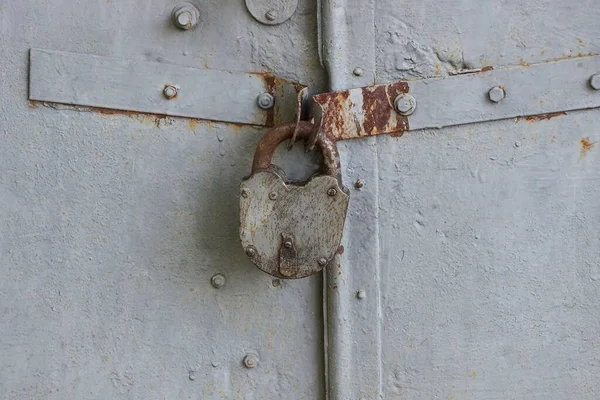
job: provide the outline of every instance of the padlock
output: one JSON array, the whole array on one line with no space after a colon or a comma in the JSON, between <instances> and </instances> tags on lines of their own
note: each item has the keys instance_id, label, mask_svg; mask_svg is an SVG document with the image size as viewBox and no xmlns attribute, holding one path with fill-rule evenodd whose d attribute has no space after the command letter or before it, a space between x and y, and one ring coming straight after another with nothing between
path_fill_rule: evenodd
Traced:
<instances>
[{"instance_id":1,"label":"padlock","mask_svg":"<svg viewBox=\"0 0 600 400\"><path fill-rule=\"evenodd\" d=\"M271 164L273 153L284 140L291 138L295 130L297 139L307 140L315 128L313 124L306 122L281 125L270 130L261 140L254 156L251 175L240 184L240 238L246 254L258 268L273 276L286 279L307 277L320 271L332 261L339 250L349 201L349 192L341 182L340 159L335 142L323 134L319 134L316 144L324 158L321 170L304 182L294 182L288 181L282 169Z\"/></svg>"}]
</instances>

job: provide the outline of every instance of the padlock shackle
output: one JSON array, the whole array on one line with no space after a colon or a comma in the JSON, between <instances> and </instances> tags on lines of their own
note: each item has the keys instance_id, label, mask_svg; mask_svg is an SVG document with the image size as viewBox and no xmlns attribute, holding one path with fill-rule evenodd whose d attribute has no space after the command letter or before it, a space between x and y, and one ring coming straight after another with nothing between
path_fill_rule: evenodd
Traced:
<instances>
[{"instance_id":1,"label":"padlock shackle","mask_svg":"<svg viewBox=\"0 0 600 400\"><path fill-rule=\"evenodd\" d=\"M252 167L252 174L261 169L265 169L269 168L274 153L281 143L286 139L290 139L296 130L296 135L297 139L308 140L318 127L311 123L306 121L299 121L298 124L294 123L288 123L277 126L268 131L261 140L258 145L255 154ZM341 178L341 170L340 159L335 142L323 133L317 136L316 145L322 155L324 160L323 173L337 178Z\"/></svg>"}]
</instances>

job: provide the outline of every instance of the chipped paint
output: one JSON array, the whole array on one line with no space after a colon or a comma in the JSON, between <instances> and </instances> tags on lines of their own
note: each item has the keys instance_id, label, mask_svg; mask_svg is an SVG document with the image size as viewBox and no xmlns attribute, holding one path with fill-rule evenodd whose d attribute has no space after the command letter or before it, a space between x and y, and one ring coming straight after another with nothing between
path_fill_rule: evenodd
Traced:
<instances>
[{"instance_id":1,"label":"chipped paint","mask_svg":"<svg viewBox=\"0 0 600 400\"><path fill-rule=\"evenodd\" d=\"M586 156L588 152L596 146L596 142L590 142L589 137L585 137L580 140L580 144L581 146L579 159L581 160L582 159Z\"/></svg>"}]
</instances>

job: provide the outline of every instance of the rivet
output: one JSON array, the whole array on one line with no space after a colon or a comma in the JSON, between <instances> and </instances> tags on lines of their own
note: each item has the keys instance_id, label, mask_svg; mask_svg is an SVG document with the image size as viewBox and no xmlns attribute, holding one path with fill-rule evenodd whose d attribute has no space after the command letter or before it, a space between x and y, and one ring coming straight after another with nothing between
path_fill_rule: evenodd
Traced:
<instances>
[{"instance_id":1,"label":"rivet","mask_svg":"<svg viewBox=\"0 0 600 400\"><path fill-rule=\"evenodd\" d=\"M353 75L357 76L358 77L362 76L363 75L363 71L360 67L356 67L353 71Z\"/></svg>"},{"instance_id":2,"label":"rivet","mask_svg":"<svg viewBox=\"0 0 600 400\"><path fill-rule=\"evenodd\" d=\"M267 110L273 108L274 104L274 97L269 93L261 93L257 98L257 103L260 108L263 109Z\"/></svg>"},{"instance_id":3,"label":"rivet","mask_svg":"<svg viewBox=\"0 0 600 400\"><path fill-rule=\"evenodd\" d=\"M245 367L250 368L255 368L259 361L258 355L254 353L248 353L244 358L243 363Z\"/></svg>"},{"instance_id":4,"label":"rivet","mask_svg":"<svg viewBox=\"0 0 600 400\"><path fill-rule=\"evenodd\" d=\"M275 287L279 287L281 285L281 281L278 279L273 279L272 282L272 286Z\"/></svg>"},{"instance_id":5,"label":"rivet","mask_svg":"<svg viewBox=\"0 0 600 400\"><path fill-rule=\"evenodd\" d=\"M398 113L404 116L408 116L414 113L417 105L416 99L410 94L405 93L397 96L394 101L395 108Z\"/></svg>"},{"instance_id":6,"label":"rivet","mask_svg":"<svg viewBox=\"0 0 600 400\"><path fill-rule=\"evenodd\" d=\"M183 30L188 30L193 28L197 25L199 18L200 12L198 8L192 4L187 2L182 2L174 7L171 16L172 21L175 26Z\"/></svg>"},{"instance_id":7,"label":"rivet","mask_svg":"<svg viewBox=\"0 0 600 400\"><path fill-rule=\"evenodd\" d=\"M274 21L277 19L278 15L277 11L273 9L271 9L265 14L265 18L270 21Z\"/></svg>"},{"instance_id":8,"label":"rivet","mask_svg":"<svg viewBox=\"0 0 600 400\"><path fill-rule=\"evenodd\" d=\"M178 88L173 85L166 85L163 90L163 94L165 98L170 99L172 99L176 97L178 93Z\"/></svg>"},{"instance_id":9,"label":"rivet","mask_svg":"<svg viewBox=\"0 0 600 400\"><path fill-rule=\"evenodd\" d=\"M357 292L356 296L358 299L362 299L366 298L366 294L365 290L362 289Z\"/></svg>"},{"instance_id":10,"label":"rivet","mask_svg":"<svg viewBox=\"0 0 600 400\"><path fill-rule=\"evenodd\" d=\"M254 257L256 254L256 249L252 246L248 246L247 248L246 246L245 252L248 257Z\"/></svg>"},{"instance_id":11,"label":"rivet","mask_svg":"<svg viewBox=\"0 0 600 400\"><path fill-rule=\"evenodd\" d=\"M517 148L521 146L521 143L518 141L516 141L514 145L516 148L517 146Z\"/></svg>"},{"instance_id":12,"label":"rivet","mask_svg":"<svg viewBox=\"0 0 600 400\"><path fill-rule=\"evenodd\" d=\"M361 178L357 179L354 185L356 189L362 189L364 186L364 182Z\"/></svg>"},{"instance_id":13,"label":"rivet","mask_svg":"<svg viewBox=\"0 0 600 400\"><path fill-rule=\"evenodd\" d=\"M247 198L249 195L249 190L247 189L242 189L241 194L241 195L243 198Z\"/></svg>"},{"instance_id":14,"label":"rivet","mask_svg":"<svg viewBox=\"0 0 600 400\"><path fill-rule=\"evenodd\" d=\"M600 73L599 73L590 77L589 83L591 87L595 90L600 90Z\"/></svg>"},{"instance_id":15,"label":"rivet","mask_svg":"<svg viewBox=\"0 0 600 400\"><path fill-rule=\"evenodd\" d=\"M190 371L189 374L189 380L194 381L196 378L194 371Z\"/></svg>"},{"instance_id":16,"label":"rivet","mask_svg":"<svg viewBox=\"0 0 600 400\"><path fill-rule=\"evenodd\" d=\"M327 194L330 196L335 196L337 194L337 190L334 188L330 188L329 190L328 188Z\"/></svg>"},{"instance_id":17,"label":"rivet","mask_svg":"<svg viewBox=\"0 0 600 400\"><path fill-rule=\"evenodd\" d=\"M503 88L499 86L494 86L496 87L491 88L488 93L489 99L493 102L497 103L504 99L506 97L506 93L504 89Z\"/></svg>"},{"instance_id":18,"label":"rivet","mask_svg":"<svg viewBox=\"0 0 600 400\"><path fill-rule=\"evenodd\" d=\"M318 264L322 267L326 266L328 262L326 258L323 257L318 260Z\"/></svg>"},{"instance_id":19,"label":"rivet","mask_svg":"<svg viewBox=\"0 0 600 400\"><path fill-rule=\"evenodd\" d=\"M269 195L269 199L274 200L276 200L278 198L278 194L275 192L271 192Z\"/></svg>"},{"instance_id":20,"label":"rivet","mask_svg":"<svg viewBox=\"0 0 600 400\"><path fill-rule=\"evenodd\" d=\"M289 249L292 248L293 245L291 241L285 241L284 243L284 247Z\"/></svg>"},{"instance_id":21,"label":"rivet","mask_svg":"<svg viewBox=\"0 0 600 400\"><path fill-rule=\"evenodd\" d=\"M220 274L216 274L211 278L211 282L212 286L218 289L223 287L225 285L226 281L225 277L224 275L219 273Z\"/></svg>"}]
</instances>

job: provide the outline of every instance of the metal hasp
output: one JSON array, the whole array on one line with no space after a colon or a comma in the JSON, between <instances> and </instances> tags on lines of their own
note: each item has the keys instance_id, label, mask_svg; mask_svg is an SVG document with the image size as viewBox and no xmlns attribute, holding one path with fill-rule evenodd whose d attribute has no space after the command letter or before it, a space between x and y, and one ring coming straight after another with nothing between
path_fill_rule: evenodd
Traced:
<instances>
[{"instance_id":1,"label":"metal hasp","mask_svg":"<svg viewBox=\"0 0 600 400\"><path fill-rule=\"evenodd\" d=\"M519 117L534 116L591 108L600 107L600 97L597 91L600 87L600 56L588 56L551 62L499 69L487 68L473 72L447 77L413 81L404 81L315 95L312 113L322 132L326 132L338 140L348 139L385 134L400 136L406 131L435 128ZM309 142L314 143L316 135Z\"/></svg>"},{"instance_id":2,"label":"metal hasp","mask_svg":"<svg viewBox=\"0 0 600 400\"><path fill-rule=\"evenodd\" d=\"M264 126L272 126L297 119L296 113L298 106L307 95L306 87L266 74L235 72L193 68L150 61L129 60L57 51L30 49L30 100L138 112ZM259 97L271 99L268 108L258 103Z\"/></svg>"},{"instance_id":3,"label":"metal hasp","mask_svg":"<svg viewBox=\"0 0 600 400\"><path fill-rule=\"evenodd\" d=\"M245 0L246 6L251 15L259 22L266 25L277 25L283 23L293 16L297 8L298 0Z\"/></svg>"},{"instance_id":4,"label":"metal hasp","mask_svg":"<svg viewBox=\"0 0 600 400\"><path fill-rule=\"evenodd\" d=\"M302 278L318 272L330 262L338 252L340 244L349 201L349 191L342 185L339 155L335 144L328 136L320 135L316 144L324 159L322 170L305 182L289 182L281 169L271 163L272 154L284 140L291 138L295 131L298 138L306 140L316 128L313 124L303 121L298 124L294 123L285 124L272 129L262 139L257 148L254 158L251 175L240 184L240 238L246 254L258 268L271 275L281 278Z\"/></svg>"}]
</instances>

